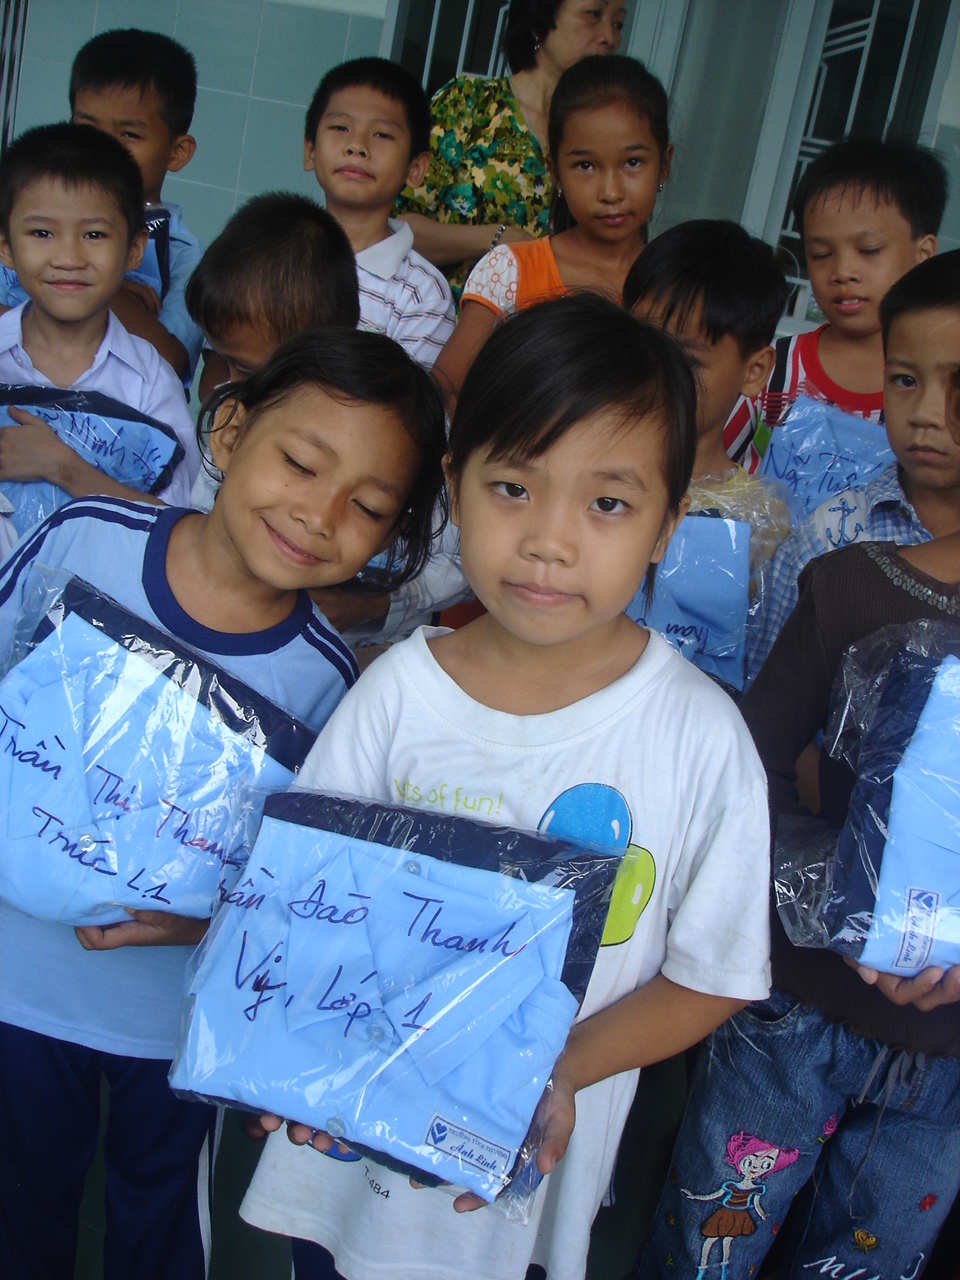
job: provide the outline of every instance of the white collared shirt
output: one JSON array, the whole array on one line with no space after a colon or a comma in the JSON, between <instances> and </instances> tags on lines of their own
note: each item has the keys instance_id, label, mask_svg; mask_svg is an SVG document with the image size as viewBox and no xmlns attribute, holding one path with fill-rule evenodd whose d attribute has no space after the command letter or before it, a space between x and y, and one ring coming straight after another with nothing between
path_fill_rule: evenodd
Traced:
<instances>
[{"instance_id":1,"label":"white collared shirt","mask_svg":"<svg viewBox=\"0 0 960 1280\"><path fill-rule=\"evenodd\" d=\"M200 469L200 456L193 422L187 407L182 385L171 367L147 341L129 334L112 312L108 312L105 336L90 366L69 389L99 391L171 427L184 449L184 458L174 474L170 485L155 496L171 505L189 506L190 489ZM28 303L0 315L0 381L14 385L49 386L55 385L34 366L22 343L22 314Z\"/></svg>"},{"instance_id":2,"label":"white collared shirt","mask_svg":"<svg viewBox=\"0 0 960 1280\"><path fill-rule=\"evenodd\" d=\"M397 341L412 357L427 368L431 367L455 327L455 311L448 284L442 274L424 258L413 250L413 234L409 226L400 220L389 219L391 234L356 255L361 319L358 328L383 333Z\"/></svg>"}]
</instances>

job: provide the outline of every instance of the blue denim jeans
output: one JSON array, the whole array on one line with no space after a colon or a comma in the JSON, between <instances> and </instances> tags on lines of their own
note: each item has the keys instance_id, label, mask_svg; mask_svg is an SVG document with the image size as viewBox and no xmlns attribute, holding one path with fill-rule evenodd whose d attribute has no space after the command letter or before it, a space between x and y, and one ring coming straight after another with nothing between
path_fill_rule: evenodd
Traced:
<instances>
[{"instance_id":1,"label":"blue denim jeans","mask_svg":"<svg viewBox=\"0 0 960 1280\"><path fill-rule=\"evenodd\" d=\"M639 1267L639 1280L745 1280L756 1275L796 1196L779 1273L781 1280L814 1280L824 1274L836 1280L916 1280L960 1185L960 1059L925 1059L861 1037L775 990L769 999L747 1007L715 1032L701 1054L668 1178Z\"/></svg>"}]
</instances>

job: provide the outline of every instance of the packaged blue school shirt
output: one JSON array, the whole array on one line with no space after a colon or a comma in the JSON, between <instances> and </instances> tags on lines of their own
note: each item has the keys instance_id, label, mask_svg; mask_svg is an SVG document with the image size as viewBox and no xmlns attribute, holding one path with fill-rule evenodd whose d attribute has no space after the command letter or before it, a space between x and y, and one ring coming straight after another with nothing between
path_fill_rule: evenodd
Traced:
<instances>
[{"instance_id":1,"label":"packaged blue school shirt","mask_svg":"<svg viewBox=\"0 0 960 1280\"><path fill-rule=\"evenodd\" d=\"M7 904L39 918L70 925L115 923L129 918L123 907L142 907L207 918L222 885L226 892L239 874L248 846L236 817L245 809L244 788L288 785L311 743L311 732L276 707L179 643L73 578L51 600L40 592L21 620L0 688L0 790L3 833L0 842L0 896Z\"/></svg>"},{"instance_id":2,"label":"packaged blue school shirt","mask_svg":"<svg viewBox=\"0 0 960 1280\"><path fill-rule=\"evenodd\" d=\"M877 970L911 976L927 967L960 964L960 623L924 622L885 628L850 649L835 687L833 713L825 741L832 755L844 757L857 774L844 827L805 838L779 840L775 883L786 929L797 945L826 946Z\"/></svg>"},{"instance_id":3,"label":"packaged blue school shirt","mask_svg":"<svg viewBox=\"0 0 960 1280\"><path fill-rule=\"evenodd\" d=\"M720 518L707 512L685 516L678 526L655 573L653 601L647 608L642 588L625 611L634 620L659 632L670 644L703 671L735 691L743 690L746 649L746 631L749 607L751 526L746 522Z\"/></svg>"},{"instance_id":4,"label":"packaged blue school shirt","mask_svg":"<svg viewBox=\"0 0 960 1280\"><path fill-rule=\"evenodd\" d=\"M796 499L799 518L809 514L825 501L845 491L864 486L895 460L883 426L848 414L834 406L800 395L794 402L785 421L772 431L757 474L777 478Z\"/></svg>"},{"instance_id":5,"label":"packaged blue school shirt","mask_svg":"<svg viewBox=\"0 0 960 1280\"><path fill-rule=\"evenodd\" d=\"M540 834L512 831L463 818L296 792L270 797L246 873L214 918L188 989L181 1040L169 1079L174 1089L280 1114L326 1131L388 1165L463 1186L490 1202L523 1165L527 1131L588 984L620 858Z\"/></svg>"},{"instance_id":6,"label":"packaged blue school shirt","mask_svg":"<svg viewBox=\"0 0 960 1280\"><path fill-rule=\"evenodd\" d=\"M113 479L141 493L156 494L167 487L184 456L184 449L171 427L100 392L4 384L0 383L0 429L14 423L8 408L15 406L40 418L83 459ZM52 483L2 481L0 491L13 508L9 518L21 535L70 500L70 495Z\"/></svg>"}]
</instances>

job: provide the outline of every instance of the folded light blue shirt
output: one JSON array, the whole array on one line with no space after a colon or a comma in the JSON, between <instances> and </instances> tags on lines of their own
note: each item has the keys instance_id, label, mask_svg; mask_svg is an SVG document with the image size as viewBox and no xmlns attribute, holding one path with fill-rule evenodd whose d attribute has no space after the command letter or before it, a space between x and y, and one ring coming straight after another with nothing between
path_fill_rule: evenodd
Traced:
<instances>
[{"instance_id":1,"label":"folded light blue shirt","mask_svg":"<svg viewBox=\"0 0 960 1280\"><path fill-rule=\"evenodd\" d=\"M895 460L884 427L846 413L836 407L800 395L794 402L785 421L772 432L757 474L775 477L782 482L798 503L797 516L802 519L826 501L843 492L865 486Z\"/></svg>"},{"instance_id":2,"label":"folded light blue shirt","mask_svg":"<svg viewBox=\"0 0 960 1280\"><path fill-rule=\"evenodd\" d=\"M844 954L877 971L913 976L925 968L960 965L960 629L952 623L922 620L884 628L854 645L846 655L835 687L826 742L831 756L844 759L856 774L845 821L839 831L815 819L783 819L774 856L781 917L795 945L823 947Z\"/></svg>"},{"instance_id":3,"label":"folded light blue shirt","mask_svg":"<svg viewBox=\"0 0 960 1280\"><path fill-rule=\"evenodd\" d=\"M116 923L128 918L123 907L143 907L203 918L210 916L222 878L228 886L237 878L245 853L242 822L245 787L287 785L294 775L256 743L238 734L197 699L196 691L177 683L72 612L0 681L0 789L4 827L0 850L0 897L9 905L40 918L72 925Z\"/></svg>"},{"instance_id":4,"label":"folded light blue shirt","mask_svg":"<svg viewBox=\"0 0 960 1280\"><path fill-rule=\"evenodd\" d=\"M85 579L95 593L95 609L71 599L69 609L157 666L170 679L177 679L239 734L262 729L256 740L287 768L296 770L332 711L358 675L352 656L303 592L289 618L259 633L223 633L202 625L182 610L165 577L169 539L186 511L101 497L68 503L24 539L0 571L0 654L17 658L27 651L45 611L51 583L62 593L64 578ZM107 952L84 952L70 926L35 918L0 902L0 1018L16 1026L112 1054L170 1060L176 1041L189 947L127 947ZM112 621L103 606L108 598L117 603Z\"/></svg>"},{"instance_id":5,"label":"folded light blue shirt","mask_svg":"<svg viewBox=\"0 0 960 1280\"><path fill-rule=\"evenodd\" d=\"M851 798L850 811L838 843L837 891L828 902L825 918L839 950L851 952L865 966L910 976L929 966L947 967L960 963L960 660L953 655L927 660L904 653L896 656L881 685L872 724L867 728L859 748L861 772Z\"/></svg>"},{"instance_id":6,"label":"folded light blue shirt","mask_svg":"<svg viewBox=\"0 0 960 1280\"><path fill-rule=\"evenodd\" d=\"M104 474L138 492L156 494L168 487L177 468L184 458L184 447L171 427L100 392L0 383L0 429L13 423L8 407L19 407L43 420L73 451ZM14 508L8 517L21 535L71 500L69 493L47 481L24 482L1 481L0 490Z\"/></svg>"},{"instance_id":7,"label":"folded light blue shirt","mask_svg":"<svg viewBox=\"0 0 960 1280\"><path fill-rule=\"evenodd\" d=\"M533 1115L578 1009L579 999L562 980L569 950L575 952L578 979L586 954L592 967L606 909L595 919L578 905L576 881L594 873L585 850L558 875L557 840L526 836L542 843L541 873L556 884L427 856L418 847L443 851L431 835L455 822L475 846L503 848L504 830L430 814L430 836L412 840L390 824L398 810L356 802L358 831L375 810L371 826L402 841L400 848L282 819L284 796L271 799L245 875L229 903L218 910L188 990L182 1038L170 1078L175 1089L270 1111L309 1124L385 1159L467 1188L490 1201L508 1184ZM598 881L605 907L618 862L607 853L596 855L605 872ZM294 804L326 803L327 798L294 793ZM575 913L586 926L572 937Z\"/></svg>"},{"instance_id":8,"label":"folded light blue shirt","mask_svg":"<svg viewBox=\"0 0 960 1280\"><path fill-rule=\"evenodd\" d=\"M746 632L749 604L750 544L751 528L749 523L698 513L686 516L678 526L655 573L653 602L648 609L641 589L626 610L629 617L659 632L673 647L703 671L736 691L743 689L746 652Z\"/></svg>"}]
</instances>

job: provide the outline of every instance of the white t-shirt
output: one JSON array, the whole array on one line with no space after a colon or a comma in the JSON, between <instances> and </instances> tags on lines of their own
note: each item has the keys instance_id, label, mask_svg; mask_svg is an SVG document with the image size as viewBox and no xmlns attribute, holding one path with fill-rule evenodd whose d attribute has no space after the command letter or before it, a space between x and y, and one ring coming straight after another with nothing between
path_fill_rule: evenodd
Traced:
<instances>
[{"instance_id":1,"label":"white t-shirt","mask_svg":"<svg viewBox=\"0 0 960 1280\"><path fill-rule=\"evenodd\" d=\"M768 993L768 822L764 773L748 733L730 698L653 633L634 668L606 689L553 713L515 717L472 700L434 661L424 628L373 663L330 719L299 775L298 785L584 838L632 852L636 888L615 900L605 937L616 918L618 941L601 948L580 1016L602 1009L662 973L673 982L703 992L751 1001ZM620 1136L640 1073L631 1071L607 1079L577 1094L577 1127L564 1159L539 1189L529 1224L513 1223L493 1209L457 1215L446 1192L412 1189L405 1178L365 1160L348 1164L290 1144L282 1131L270 1139L241 1210L245 1219L266 1230L317 1241L334 1253L337 1269L351 1280L441 1280L522 1280L531 1261L546 1266L550 1280L580 1280L584 1272L590 1227L611 1176Z\"/></svg>"}]
</instances>

